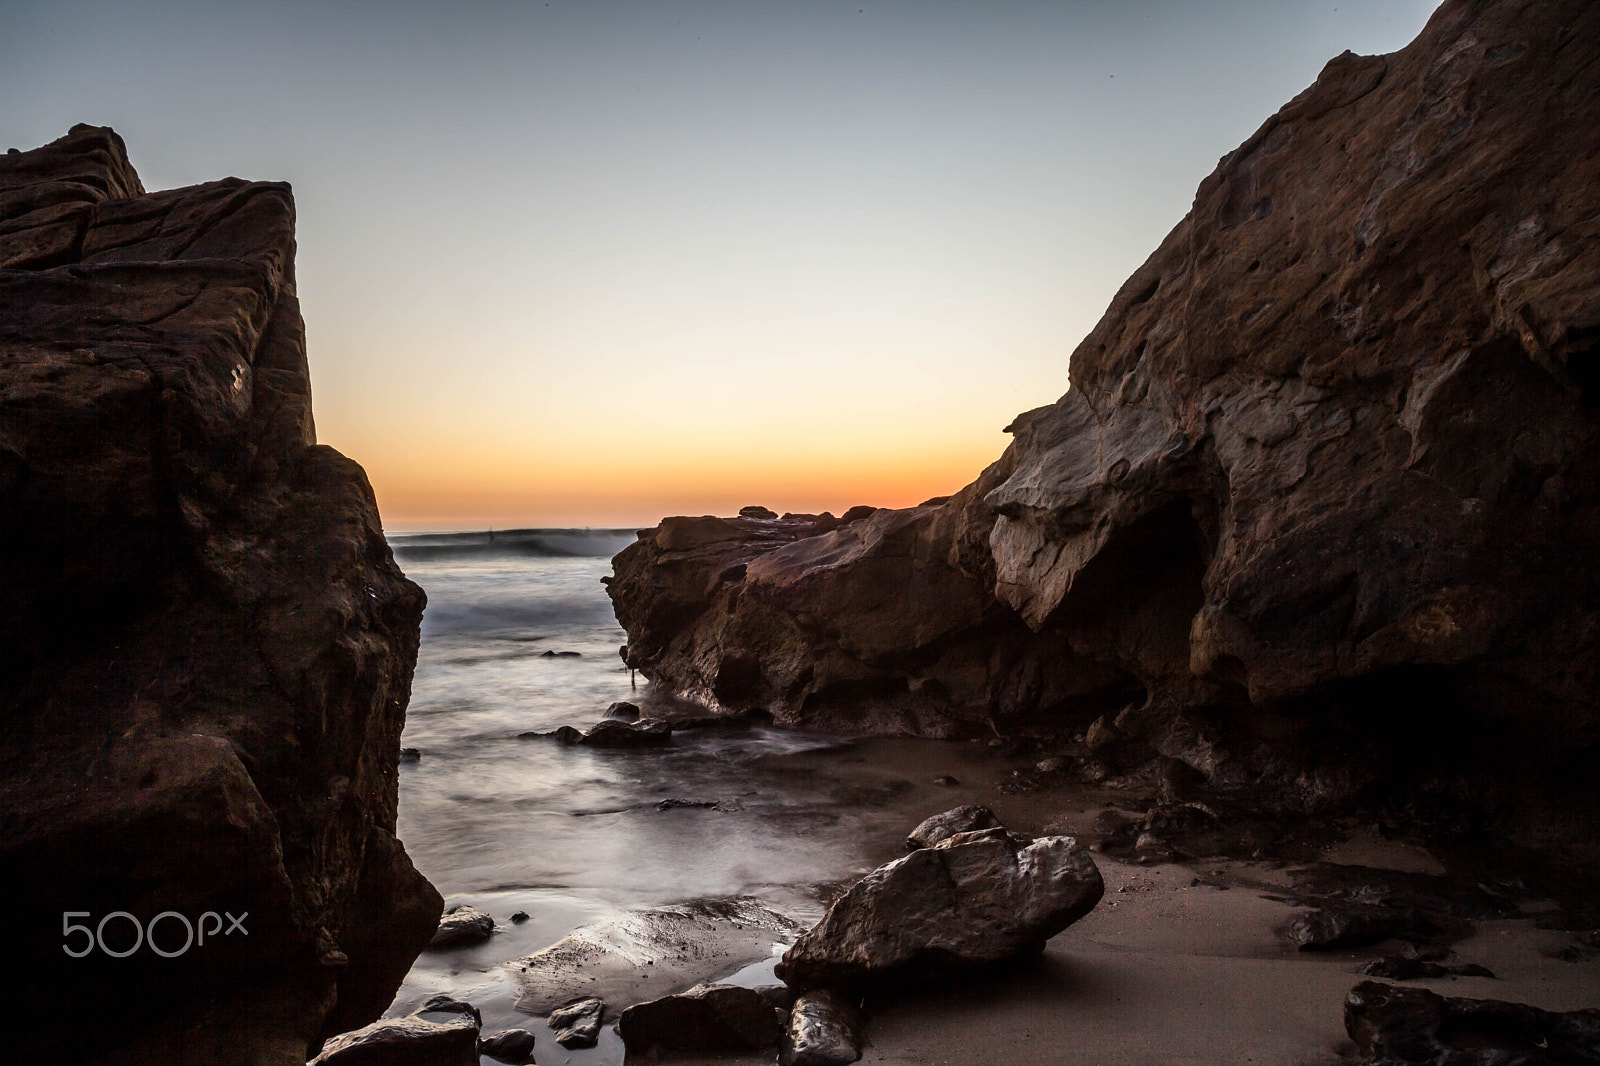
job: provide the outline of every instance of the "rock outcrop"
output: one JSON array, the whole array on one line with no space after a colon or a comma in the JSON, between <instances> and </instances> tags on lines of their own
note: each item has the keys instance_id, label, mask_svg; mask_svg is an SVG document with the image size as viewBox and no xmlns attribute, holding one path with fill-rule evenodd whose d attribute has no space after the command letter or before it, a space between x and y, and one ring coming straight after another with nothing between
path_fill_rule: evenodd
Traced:
<instances>
[{"instance_id":1,"label":"rock outcrop","mask_svg":"<svg viewBox=\"0 0 1600 1066\"><path fill-rule=\"evenodd\" d=\"M1194 766L1216 787L1265 787L1287 806L1326 810L1383 781L1428 783L1487 812L1568 833L1541 812L1594 807L1584 770L1596 753L1600 639L1600 229L1600 9L1579 0L1446 0L1414 43L1390 56L1341 55L1204 180L1188 215L1126 283L1071 358L1069 391L1055 403L1017 416L1004 456L956 496L909 509L820 517L669 518L617 557L611 593L629 638L624 657L659 686L719 709L762 709L780 721L934 735L1060 725L1079 732L1104 710L1118 737Z\"/></svg>"},{"instance_id":2,"label":"rock outcrop","mask_svg":"<svg viewBox=\"0 0 1600 1066\"><path fill-rule=\"evenodd\" d=\"M13 915L13 957L39 1001L51 1003L51 1024L11 1033L7 1050L21 1061L303 1063L326 1036L375 1019L434 930L442 903L395 838L398 748L425 598L392 563L368 481L357 464L315 441L304 338L294 285L294 209L288 185L234 179L147 194L113 131L80 125L50 146L0 157L0 603L0 858L5 912Z\"/></svg>"}]
</instances>

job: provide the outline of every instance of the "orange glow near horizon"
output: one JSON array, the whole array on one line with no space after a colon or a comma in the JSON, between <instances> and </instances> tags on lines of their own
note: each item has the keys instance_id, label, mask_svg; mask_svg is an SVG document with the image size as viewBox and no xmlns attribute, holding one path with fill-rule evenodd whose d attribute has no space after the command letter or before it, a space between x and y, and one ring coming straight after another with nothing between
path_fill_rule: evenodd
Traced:
<instances>
[{"instance_id":1,"label":"orange glow near horizon","mask_svg":"<svg viewBox=\"0 0 1600 1066\"><path fill-rule=\"evenodd\" d=\"M899 453L849 456L820 449L816 454L714 454L695 463L647 454L625 464L603 456L568 465L492 462L465 456L453 471L431 463L426 470L403 461L390 468L380 459L367 463L386 529L393 531L532 527L646 527L669 515L736 514L741 507L756 504L782 512L840 513L854 505L904 507L959 491L999 455L1007 440L997 434L992 442L905 449Z\"/></svg>"}]
</instances>

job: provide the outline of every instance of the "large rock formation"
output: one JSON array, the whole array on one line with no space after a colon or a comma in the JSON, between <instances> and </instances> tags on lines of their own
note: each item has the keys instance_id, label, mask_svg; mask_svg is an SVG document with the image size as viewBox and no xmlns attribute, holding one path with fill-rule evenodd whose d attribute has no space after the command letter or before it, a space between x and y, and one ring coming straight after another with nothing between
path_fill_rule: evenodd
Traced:
<instances>
[{"instance_id":1,"label":"large rock formation","mask_svg":"<svg viewBox=\"0 0 1600 1066\"><path fill-rule=\"evenodd\" d=\"M113 131L80 125L50 146L0 157L0 603L0 863L14 966L45 1013L4 1038L17 1061L303 1063L324 1036L375 1019L434 930L442 904L395 839L398 752L424 596L393 564L362 469L314 438L304 337L294 286L294 209L287 185L230 180L147 194Z\"/></svg>"},{"instance_id":2,"label":"large rock formation","mask_svg":"<svg viewBox=\"0 0 1600 1066\"><path fill-rule=\"evenodd\" d=\"M1125 706L1116 730L1197 767L1216 785L1274 784L1284 802L1326 807L1401 769L1412 783L1476 762L1489 767L1467 789L1483 807L1527 817L1589 801L1600 662L1600 419L1600 9L1582 0L1447 0L1414 43L1391 56L1341 55L1203 181L1190 213L1125 285L1071 359L1069 391L1056 403L1018 416L1007 453L957 496L911 509L832 518L669 519L618 556L612 595L630 638L625 658L659 685L716 707L764 709L781 721L936 734L1057 722L1080 729L1100 711Z\"/></svg>"}]
</instances>

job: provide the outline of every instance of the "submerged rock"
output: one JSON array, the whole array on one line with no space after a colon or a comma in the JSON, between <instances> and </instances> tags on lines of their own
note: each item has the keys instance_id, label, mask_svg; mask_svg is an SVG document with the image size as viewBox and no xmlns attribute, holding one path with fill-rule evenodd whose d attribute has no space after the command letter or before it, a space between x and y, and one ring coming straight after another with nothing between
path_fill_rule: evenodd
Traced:
<instances>
[{"instance_id":1,"label":"submerged rock","mask_svg":"<svg viewBox=\"0 0 1600 1066\"><path fill-rule=\"evenodd\" d=\"M494 921L492 917L466 904L450 908L441 918L436 931L428 945L429 950L434 950L473 945L487 941L494 933Z\"/></svg>"},{"instance_id":2,"label":"submerged rock","mask_svg":"<svg viewBox=\"0 0 1600 1066\"><path fill-rule=\"evenodd\" d=\"M548 1024L555 1032L555 1041L563 1047L570 1049L590 1048L596 1046L604 1011L604 1001L594 997L586 997L552 1011L548 1018Z\"/></svg>"},{"instance_id":3,"label":"submerged rock","mask_svg":"<svg viewBox=\"0 0 1600 1066\"><path fill-rule=\"evenodd\" d=\"M1044 837L1027 843L1000 829L958 834L872 871L832 905L821 921L796 941L775 968L779 979L799 991L825 987L855 991L898 982L951 976L1039 952L1047 940L1089 912L1103 895L1103 881L1090 856L1069 836Z\"/></svg>"},{"instance_id":4,"label":"submerged rock","mask_svg":"<svg viewBox=\"0 0 1600 1066\"><path fill-rule=\"evenodd\" d=\"M1443 997L1426 989L1399 987L1368 981L1358 985L1346 996L1344 1012L1345 1028L1366 1062L1378 1066L1435 1066L1442 1063L1511 1064L1600 1064L1600 1010L1590 1009L1560 1013L1502 1001Z\"/></svg>"},{"instance_id":5,"label":"submerged rock","mask_svg":"<svg viewBox=\"0 0 1600 1066\"><path fill-rule=\"evenodd\" d=\"M756 1051L777 1046L782 1032L780 1013L761 994L750 988L721 984L701 984L683 993L628 1007L619 1018L617 1030L629 1052L647 1052L654 1048L691 1051Z\"/></svg>"},{"instance_id":6,"label":"submerged rock","mask_svg":"<svg viewBox=\"0 0 1600 1066\"><path fill-rule=\"evenodd\" d=\"M23 923L9 942L35 993L53 1004L53 1024L10 1033L6 1053L19 1061L65 1063L120 1054L129 1061L218 1061L237 1047L302 1063L321 1037L378 1018L434 929L442 902L395 840L399 747L425 596L394 565L369 484L359 465L315 441L308 366L295 279L295 207L287 184L230 180L146 193L116 132L80 124L50 146L0 157L0 604L0 870L0 906L12 913L36 912L41 900L87 912L88 927L121 910L143 925L170 910L199 925L206 913L244 915L243 932L212 936L169 958L142 947L126 958L64 955L61 922ZM183 941L178 922L160 925L170 951Z\"/></svg>"},{"instance_id":7,"label":"submerged rock","mask_svg":"<svg viewBox=\"0 0 1600 1066\"><path fill-rule=\"evenodd\" d=\"M592 727L576 742L585 746L610 748L652 746L669 743L673 730L668 722L658 719L647 719L634 722L624 722L613 719L604 719Z\"/></svg>"},{"instance_id":8,"label":"submerged rock","mask_svg":"<svg viewBox=\"0 0 1600 1066\"><path fill-rule=\"evenodd\" d=\"M660 719L646 719L632 722L609 718L597 723L585 732L571 726L561 726L550 732L529 731L517 734L519 739L553 739L563 744L610 748L624 748L654 746L669 743L673 730L670 723Z\"/></svg>"},{"instance_id":9,"label":"submerged rock","mask_svg":"<svg viewBox=\"0 0 1600 1066\"><path fill-rule=\"evenodd\" d=\"M1012 446L973 483L944 502L854 516L854 520L667 518L617 557L610 593L628 637L626 660L661 688L720 710L759 709L779 720L855 731L952 736L1049 723L1108 704L1133 708L1090 732L1115 773L1125 757L1180 759L1217 787L1250 786L1277 809L1328 810L1372 794L1438 783L1447 798L1470 797L1479 814L1592 844L1595 694L1599 690L1600 518L1600 254L1591 219L1600 188L1600 43L1584 1L1443 3L1414 43L1390 56L1341 55L1202 181L1190 212L1125 284L1072 356L1068 391L1011 422Z\"/></svg>"},{"instance_id":10,"label":"submerged rock","mask_svg":"<svg viewBox=\"0 0 1600 1066\"><path fill-rule=\"evenodd\" d=\"M959 833L984 830L1003 827L991 810L981 805L964 805L930 817L918 825L906 838L906 845L908 849L933 847L942 841Z\"/></svg>"},{"instance_id":11,"label":"submerged rock","mask_svg":"<svg viewBox=\"0 0 1600 1066\"><path fill-rule=\"evenodd\" d=\"M816 989L801 995L794 1003L784 1035L779 1057L780 1066L847 1066L861 1058L862 1024L860 1013L855 1004L828 989Z\"/></svg>"}]
</instances>

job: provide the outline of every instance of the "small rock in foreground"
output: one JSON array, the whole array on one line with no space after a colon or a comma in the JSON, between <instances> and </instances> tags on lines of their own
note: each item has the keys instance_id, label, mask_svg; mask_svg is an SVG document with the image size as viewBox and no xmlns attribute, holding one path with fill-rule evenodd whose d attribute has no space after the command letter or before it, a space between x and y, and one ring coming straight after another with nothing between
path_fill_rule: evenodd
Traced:
<instances>
[{"instance_id":1,"label":"small rock in foreground","mask_svg":"<svg viewBox=\"0 0 1600 1066\"><path fill-rule=\"evenodd\" d=\"M806 993L797 999L791 1012L779 1058L780 1066L847 1066L861 1058L861 1016L855 1005L843 997L827 989L818 989Z\"/></svg>"},{"instance_id":2,"label":"small rock in foreground","mask_svg":"<svg viewBox=\"0 0 1600 1066\"><path fill-rule=\"evenodd\" d=\"M1319 951L1373 945L1392 938L1427 939L1436 929L1414 908L1339 902L1311 910L1294 919L1288 929L1289 939L1302 951Z\"/></svg>"},{"instance_id":3,"label":"small rock in foreground","mask_svg":"<svg viewBox=\"0 0 1600 1066\"><path fill-rule=\"evenodd\" d=\"M484 942L492 936L494 929L494 921L491 917L470 906L463 905L450 908L441 918L438 928L427 947L431 950L471 945Z\"/></svg>"},{"instance_id":4,"label":"small rock in foreground","mask_svg":"<svg viewBox=\"0 0 1600 1066\"><path fill-rule=\"evenodd\" d=\"M942 841L959 833L999 828L1001 824L992 811L982 805L964 805L927 818L912 831L906 839L907 849L930 848Z\"/></svg>"},{"instance_id":5,"label":"small rock in foreground","mask_svg":"<svg viewBox=\"0 0 1600 1066\"><path fill-rule=\"evenodd\" d=\"M566 1049L592 1048L596 1046L604 1009L604 1001L593 997L587 997L552 1011L547 1022L555 1033L555 1041Z\"/></svg>"},{"instance_id":6,"label":"small rock in foreground","mask_svg":"<svg viewBox=\"0 0 1600 1066\"><path fill-rule=\"evenodd\" d=\"M1344 1016L1346 1030L1367 1063L1400 1066L1446 1063L1501 1064L1561 1064L1600 1063L1600 1009L1555 1013L1511 1002L1444 997L1424 989L1397 987L1369 981L1359 984L1346 996Z\"/></svg>"},{"instance_id":7,"label":"small rock in foreground","mask_svg":"<svg viewBox=\"0 0 1600 1066\"><path fill-rule=\"evenodd\" d=\"M491 1037L482 1039L479 1044L480 1054L514 1066L524 1066L534 1063L535 1036L526 1030L520 1029L508 1029L500 1031Z\"/></svg>"},{"instance_id":8,"label":"small rock in foreground","mask_svg":"<svg viewBox=\"0 0 1600 1066\"><path fill-rule=\"evenodd\" d=\"M648 719L630 723L612 719L604 719L589 729L577 743L594 747L631 747L664 744L670 740L672 729L671 724L659 719Z\"/></svg>"},{"instance_id":9,"label":"small rock in foreground","mask_svg":"<svg viewBox=\"0 0 1600 1066\"><path fill-rule=\"evenodd\" d=\"M470 1004L437 995L409 1016L379 1021L363 1028L331 1038L310 1066L477 1066L480 1024L476 1010Z\"/></svg>"},{"instance_id":10,"label":"small rock in foreground","mask_svg":"<svg viewBox=\"0 0 1600 1066\"><path fill-rule=\"evenodd\" d=\"M630 1053L646 1053L655 1048L690 1051L756 1051L778 1045L782 1032L781 1015L763 995L753 989L726 984L701 984L679 994L631 1006L622 1013L616 1028Z\"/></svg>"},{"instance_id":11,"label":"small rock in foreground","mask_svg":"<svg viewBox=\"0 0 1600 1066\"><path fill-rule=\"evenodd\" d=\"M957 834L931 848L919 849L870 873L831 906L821 921L797 940L776 967L777 977L799 991L822 987L853 991L872 986L981 968L1040 951L1048 939L1088 913L1104 894L1103 880L1089 855L1072 837L1056 836L1025 842L998 828L982 832Z\"/></svg>"}]
</instances>

